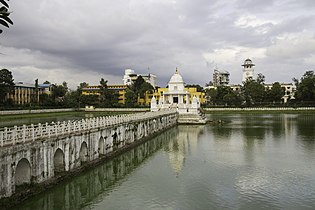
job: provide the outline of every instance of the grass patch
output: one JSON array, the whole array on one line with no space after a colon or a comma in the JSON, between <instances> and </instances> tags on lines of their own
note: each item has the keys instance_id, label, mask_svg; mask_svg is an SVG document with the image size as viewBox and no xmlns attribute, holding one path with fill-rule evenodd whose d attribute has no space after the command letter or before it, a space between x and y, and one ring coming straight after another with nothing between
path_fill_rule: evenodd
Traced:
<instances>
[{"instance_id":1,"label":"grass patch","mask_svg":"<svg viewBox=\"0 0 315 210\"><path fill-rule=\"evenodd\" d=\"M81 114L85 112L76 111L72 111L74 112L60 112L42 113L34 113L20 114L6 115L2 115L0 116L1 120L10 120L15 119L32 118L48 117L63 116L72 115Z\"/></svg>"}]
</instances>

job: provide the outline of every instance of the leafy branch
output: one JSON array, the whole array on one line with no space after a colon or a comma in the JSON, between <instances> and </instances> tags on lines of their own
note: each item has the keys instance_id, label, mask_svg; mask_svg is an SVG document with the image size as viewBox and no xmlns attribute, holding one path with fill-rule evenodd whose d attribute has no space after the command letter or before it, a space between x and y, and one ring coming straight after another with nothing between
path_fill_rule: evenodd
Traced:
<instances>
[{"instance_id":1,"label":"leafy branch","mask_svg":"<svg viewBox=\"0 0 315 210\"><path fill-rule=\"evenodd\" d=\"M10 24L13 25L13 21L9 18L10 13L9 10L9 6L7 2L5 1L7 0L0 0L0 4L2 4L1 8L0 9L0 25L4 26L8 28L9 28ZM2 31L4 30L0 29L0 33L4 32Z\"/></svg>"}]
</instances>

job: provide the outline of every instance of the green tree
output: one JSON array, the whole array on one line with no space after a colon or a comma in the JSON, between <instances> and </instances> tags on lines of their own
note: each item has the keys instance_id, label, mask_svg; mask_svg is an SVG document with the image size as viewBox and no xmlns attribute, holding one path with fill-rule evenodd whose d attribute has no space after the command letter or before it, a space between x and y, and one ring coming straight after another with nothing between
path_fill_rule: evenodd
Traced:
<instances>
[{"instance_id":1,"label":"green tree","mask_svg":"<svg viewBox=\"0 0 315 210\"><path fill-rule=\"evenodd\" d=\"M260 73L257 75L256 82L260 84L264 84L265 80L265 76L262 74Z\"/></svg>"},{"instance_id":2,"label":"green tree","mask_svg":"<svg viewBox=\"0 0 315 210\"><path fill-rule=\"evenodd\" d=\"M135 107L137 103L137 95L134 91L129 88L127 88L125 95L125 106L128 107Z\"/></svg>"},{"instance_id":3,"label":"green tree","mask_svg":"<svg viewBox=\"0 0 315 210\"><path fill-rule=\"evenodd\" d=\"M206 92L206 97L209 104L210 105L214 105L215 103L215 102L217 95L217 90L215 89L207 89Z\"/></svg>"},{"instance_id":4,"label":"green tree","mask_svg":"<svg viewBox=\"0 0 315 210\"><path fill-rule=\"evenodd\" d=\"M150 91L154 90L154 87L149 83L145 81L142 77L143 76L139 76L134 83L131 88L134 93L141 98L144 98L146 93L148 92L146 91Z\"/></svg>"},{"instance_id":5,"label":"green tree","mask_svg":"<svg viewBox=\"0 0 315 210\"><path fill-rule=\"evenodd\" d=\"M220 86L218 87L217 88L217 94L215 99L215 103L217 104L221 104L222 105L227 103L224 101L224 97L229 94L232 93L232 89L230 87L226 86Z\"/></svg>"},{"instance_id":6,"label":"green tree","mask_svg":"<svg viewBox=\"0 0 315 210\"><path fill-rule=\"evenodd\" d=\"M89 84L85 82L82 82L82 84L81 82L77 88L76 93L77 91L76 97L77 95L77 106L80 108L82 104L84 105L88 105L86 104L85 104L83 100L83 96L82 93L84 88L88 87Z\"/></svg>"},{"instance_id":7,"label":"green tree","mask_svg":"<svg viewBox=\"0 0 315 210\"><path fill-rule=\"evenodd\" d=\"M9 93L14 87L14 80L12 74L9 70L5 69L1 69L0 72L0 102L2 105L5 101L7 93Z\"/></svg>"},{"instance_id":8,"label":"green tree","mask_svg":"<svg viewBox=\"0 0 315 210\"><path fill-rule=\"evenodd\" d=\"M263 86L264 77L260 77L256 80L254 80L251 78L248 79L243 83L242 92L244 99L247 105L260 104L264 101L265 95L266 93L264 85Z\"/></svg>"},{"instance_id":9,"label":"green tree","mask_svg":"<svg viewBox=\"0 0 315 210\"><path fill-rule=\"evenodd\" d=\"M284 94L284 91L279 82L274 82L271 88L271 89L266 91L266 102L269 102L278 103L282 101L282 98Z\"/></svg>"},{"instance_id":10,"label":"green tree","mask_svg":"<svg viewBox=\"0 0 315 210\"><path fill-rule=\"evenodd\" d=\"M97 95L81 95L80 100L80 104L87 105L91 105L96 107L100 106L99 96Z\"/></svg>"},{"instance_id":11,"label":"green tree","mask_svg":"<svg viewBox=\"0 0 315 210\"><path fill-rule=\"evenodd\" d=\"M152 90L154 90L153 86L149 83L148 82L144 82L141 86L138 92L141 98L144 98L146 93L148 93L146 92L152 93Z\"/></svg>"},{"instance_id":12,"label":"green tree","mask_svg":"<svg viewBox=\"0 0 315 210\"><path fill-rule=\"evenodd\" d=\"M238 94L233 91L230 92L223 97L223 102L227 105L232 106L230 105L235 105L237 106L241 104L241 100Z\"/></svg>"},{"instance_id":13,"label":"green tree","mask_svg":"<svg viewBox=\"0 0 315 210\"><path fill-rule=\"evenodd\" d=\"M108 89L107 81L108 83L108 81L101 78L100 83L100 105L103 107L114 107L118 106L118 99L119 95L118 95L117 91Z\"/></svg>"},{"instance_id":14,"label":"green tree","mask_svg":"<svg viewBox=\"0 0 315 210\"><path fill-rule=\"evenodd\" d=\"M145 81L142 76L138 76L136 80L135 81L132 86L134 91L134 92L138 93L138 92L141 88L142 84L146 82Z\"/></svg>"},{"instance_id":15,"label":"green tree","mask_svg":"<svg viewBox=\"0 0 315 210\"><path fill-rule=\"evenodd\" d=\"M51 96L45 93L44 94L40 94L39 99L40 106L49 107L55 107L56 105L55 99Z\"/></svg>"},{"instance_id":16,"label":"green tree","mask_svg":"<svg viewBox=\"0 0 315 210\"><path fill-rule=\"evenodd\" d=\"M306 73L302 76L301 80L298 84L297 90L296 97L297 100L310 102L311 101L315 101L315 76L313 71L306 71Z\"/></svg>"},{"instance_id":17,"label":"green tree","mask_svg":"<svg viewBox=\"0 0 315 210\"><path fill-rule=\"evenodd\" d=\"M36 79L35 82L35 93L36 94L32 95L32 102L38 105L39 103L39 90L38 79Z\"/></svg>"},{"instance_id":18,"label":"green tree","mask_svg":"<svg viewBox=\"0 0 315 210\"><path fill-rule=\"evenodd\" d=\"M9 17L10 13L9 11L9 7L8 3L4 0L0 0L0 4L2 4L2 6L0 8L0 25L4 26L8 28L10 27L10 24L13 25L13 23L11 19ZM4 30L0 29L0 33L4 32L2 31Z\"/></svg>"},{"instance_id":19,"label":"green tree","mask_svg":"<svg viewBox=\"0 0 315 210\"><path fill-rule=\"evenodd\" d=\"M63 85L53 85L52 92L53 97L56 98L61 98L65 96L67 92L67 88Z\"/></svg>"}]
</instances>

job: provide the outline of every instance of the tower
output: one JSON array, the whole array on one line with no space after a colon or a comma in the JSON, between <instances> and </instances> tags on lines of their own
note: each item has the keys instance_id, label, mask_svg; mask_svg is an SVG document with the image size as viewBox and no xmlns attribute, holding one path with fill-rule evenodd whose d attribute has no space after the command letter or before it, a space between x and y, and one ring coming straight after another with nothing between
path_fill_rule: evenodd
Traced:
<instances>
[{"instance_id":1,"label":"tower","mask_svg":"<svg viewBox=\"0 0 315 210\"><path fill-rule=\"evenodd\" d=\"M253 64L251 58L250 60L249 58L245 60L243 66L242 64L243 68L243 75L242 82L244 82L249 78L253 78L254 72L254 68L255 64Z\"/></svg>"}]
</instances>

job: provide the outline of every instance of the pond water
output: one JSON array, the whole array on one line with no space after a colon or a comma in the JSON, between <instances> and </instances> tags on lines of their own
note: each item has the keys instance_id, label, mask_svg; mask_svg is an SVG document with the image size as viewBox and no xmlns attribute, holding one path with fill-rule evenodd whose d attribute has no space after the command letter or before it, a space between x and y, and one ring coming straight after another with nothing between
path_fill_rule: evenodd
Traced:
<instances>
[{"instance_id":1,"label":"pond water","mask_svg":"<svg viewBox=\"0 0 315 210\"><path fill-rule=\"evenodd\" d=\"M228 114L226 115L207 115L212 119L219 119L225 122L221 125L189 126L179 126L172 128L143 144L81 175L59 185L19 205L14 209L59 209L165 209L288 209L315 209L315 114L286 114L236 115Z\"/></svg>"}]
</instances>

